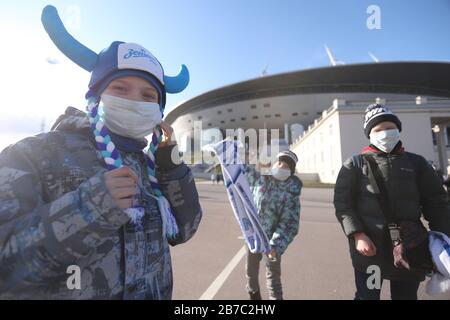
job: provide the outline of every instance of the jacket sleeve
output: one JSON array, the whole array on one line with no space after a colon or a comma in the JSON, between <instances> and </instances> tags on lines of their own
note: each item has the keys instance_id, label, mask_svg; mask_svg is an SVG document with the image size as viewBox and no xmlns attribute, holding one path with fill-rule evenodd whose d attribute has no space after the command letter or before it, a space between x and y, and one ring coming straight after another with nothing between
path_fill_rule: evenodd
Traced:
<instances>
[{"instance_id":1,"label":"jacket sleeve","mask_svg":"<svg viewBox=\"0 0 450 320\"><path fill-rule=\"evenodd\" d=\"M420 193L420 201L424 218L429 222L430 230L442 232L450 236L450 209L447 194L441 183L440 179L435 170L427 162L423 157L419 157L416 161L420 161L420 169L418 173L418 186Z\"/></svg>"},{"instance_id":2,"label":"jacket sleeve","mask_svg":"<svg viewBox=\"0 0 450 320\"><path fill-rule=\"evenodd\" d=\"M174 246L186 242L196 233L202 217L202 210L200 205L199 198L193 175L189 167L184 163L168 165L163 165L158 167L157 173L157 177L164 195L168 200L173 210L175 218L177 222L179 230L179 235L177 239L170 241L170 244ZM160 154L161 159L166 158L166 163L170 162L166 155ZM165 148L160 151L171 152L172 148Z\"/></svg>"},{"instance_id":3,"label":"jacket sleeve","mask_svg":"<svg viewBox=\"0 0 450 320\"><path fill-rule=\"evenodd\" d=\"M281 215L277 227L272 236L270 240L270 244L276 251L278 255L282 255L286 250L289 244L293 241L299 230L300 218L300 211L301 207L300 202L300 194L295 194L289 193L289 196L287 200L281 208Z\"/></svg>"},{"instance_id":4,"label":"jacket sleeve","mask_svg":"<svg viewBox=\"0 0 450 320\"><path fill-rule=\"evenodd\" d=\"M74 190L51 202L45 202L43 193L45 189L40 178L42 173L39 166L39 161L35 159L37 153L50 153L39 146L40 139L28 138L4 150L0 155L0 280L0 292L19 285L24 282L38 284L59 275L62 267L64 271L71 264L75 264L78 258L89 254L90 250L103 243L105 239L128 221L127 215L115 205L104 183L103 172L98 173L82 183Z\"/></svg>"},{"instance_id":5,"label":"jacket sleeve","mask_svg":"<svg viewBox=\"0 0 450 320\"><path fill-rule=\"evenodd\" d=\"M335 213L338 220L340 222L344 232L347 237L351 236L354 232L364 232L364 227L355 209L355 205L356 201L355 197L358 184L358 178L356 170L357 170L353 165L352 159L350 158L342 166L337 178L334 194L334 199Z\"/></svg>"}]
</instances>

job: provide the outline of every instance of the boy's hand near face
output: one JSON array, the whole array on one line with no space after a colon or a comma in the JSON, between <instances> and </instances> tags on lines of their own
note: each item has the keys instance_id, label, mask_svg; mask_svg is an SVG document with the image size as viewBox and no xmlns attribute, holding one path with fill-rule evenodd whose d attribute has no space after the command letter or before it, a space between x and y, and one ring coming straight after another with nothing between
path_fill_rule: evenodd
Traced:
<instances>
[{"instance_id":1,"label":"boy's hand near face","mask_svg":"<svg viewBox=\"0 0 450 320\"><path fill-rule=\"evenodd\" d=\"M106 186L110 193L116 205L123 210L132 207L133 203L133 196L138 193L137 187L138 177L136 173L130 168L125 166L120 168L109 171L104 174Z\"/></svg>"},{"instance_id":2,"label":"boy's hand near face","mask_svg":"<svg viewBox=\"0 0 450 320\"><path fill-rule=\"evenodd\" d=\"M168 124L166 122L162 121L160 124L160 126L163 132L163 138L160 144L159 143L159 147L166 147L172 145L176 145L177 143L175 139L174 132L173 128Z\"/></svg>"}]
</instances>

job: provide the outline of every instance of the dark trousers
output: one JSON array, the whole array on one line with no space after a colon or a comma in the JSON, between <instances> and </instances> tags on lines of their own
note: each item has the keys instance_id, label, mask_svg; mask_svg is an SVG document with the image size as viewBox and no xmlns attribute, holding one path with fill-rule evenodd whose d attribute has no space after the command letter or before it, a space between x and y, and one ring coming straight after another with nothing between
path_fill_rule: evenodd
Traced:
<instances>
[{"instance_id":1,"label":"dark trousers","mask_svg":"<svg viewBox=\"0 0 450 320\"><path fill-rule=\"evenodd\" d=\"M390 283L391 300L417 300L417 293L420 283L421 282L417 282L395 281L391 280ZM355 281L356 287L355 300L380 300L381 289L370 289L367 284L367 281L371 274L355 270ZM382 285L383 280L381 280Z\"/></svg>"},{"instance_id":2,"label":"dark trousers","mask_svg":"<svg viewBox=\"0 0 450 320\"><path fill-rule=\"evenodd\" d=\"M266 268L266 283L269 293L269 300L282 300L283 298L281 278L281 257L278 257L277 261L270 261L265 254L257 253L251 253L247 247L246 271L247 285L247 289L248 293L254 293L260 291L259 282L259 271L260 261L263 260L265 264Z\"/></svg>"}]
</instances>

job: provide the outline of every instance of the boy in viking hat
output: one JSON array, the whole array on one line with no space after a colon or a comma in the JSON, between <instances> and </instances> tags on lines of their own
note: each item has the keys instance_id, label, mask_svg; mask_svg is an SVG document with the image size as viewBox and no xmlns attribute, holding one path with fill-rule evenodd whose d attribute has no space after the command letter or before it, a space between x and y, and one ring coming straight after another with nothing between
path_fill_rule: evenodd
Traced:
<instances>
[{"instance_id":1,"label":"boy in viking hat","mask_svg":"<svg viewBox=\"0 0 450 320\"><path fill-rule=\"evenodd\" d=\"M170 299L172 294L172 272L169 245L177 245L190 239L197 230L202 214L195 184L188 166L174 158L178 152L171 127L162 121L167 93L176 93L184 90L190 78L185 65L177 77L166 77L160 63L149 51L137 44L116 41L98 55L81 44L67 33L54 7L48 6L43 10L42 21L47 32L58 48L77 64L91 73L88 94L88 113L70 107L57 121L50 132L27 138L5 149L0 156L0 299ZM150 143L144 138L152 134Z\"/></svg>"}]
</instances>

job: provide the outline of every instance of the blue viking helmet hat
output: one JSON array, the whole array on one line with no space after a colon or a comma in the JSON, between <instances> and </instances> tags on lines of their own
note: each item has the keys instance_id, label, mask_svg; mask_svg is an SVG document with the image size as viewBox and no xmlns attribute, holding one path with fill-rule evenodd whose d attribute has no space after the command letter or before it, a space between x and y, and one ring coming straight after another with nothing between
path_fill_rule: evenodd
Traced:
<instances>
[{"instance_id":1,"label":"blue viking helmet hat","mask_svg":"<svg viewBox=\"0 0 450 320\"><path fill-rule=\"evenodd\" d=\"M51 39L61 52L78 65L89 72L92 72L89 85L90 93L98 98L98 97L111 81L119 77L128 76L138 76L147 80L160 92L160 104L163 108L165 104L165 93L178 93L184 90L187 86L189 82L189 73L186 66L182 65L179 73L176 77L171 77L164 75L164 71L162 66L156 58L147 50L138 44L116 41L98 54L88 48L79 42L68 33L61 20L55 7L48 5L43 10L41 20L46 31Z\"/></svg>"}]
</instances>

